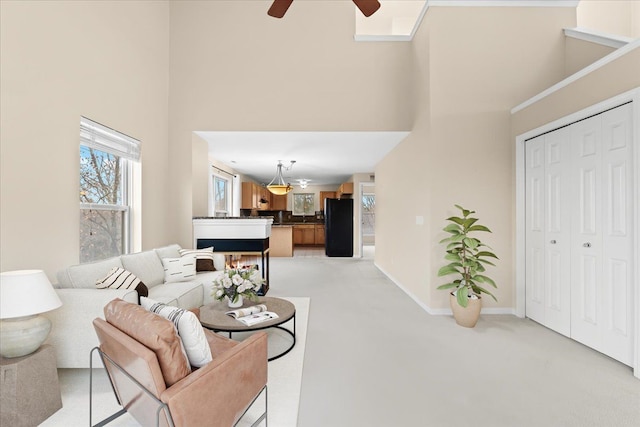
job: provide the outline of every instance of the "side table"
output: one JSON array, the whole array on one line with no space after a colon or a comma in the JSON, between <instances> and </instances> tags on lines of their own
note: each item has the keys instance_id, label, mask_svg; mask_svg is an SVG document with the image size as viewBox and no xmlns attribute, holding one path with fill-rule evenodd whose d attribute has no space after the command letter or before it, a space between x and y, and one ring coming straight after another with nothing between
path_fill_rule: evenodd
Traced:
<instances>
[{"instance_id":1,"label":"side table","mask_svg":"<svg viewBox=\"0 0 640 427\"><path fill-rule=\"evenodd\" d=\"M35 352L26 356L14 358L5 358L0 356L0 426L29 427L37 426L62 407L62 403L56 365L55 351L51 345L44 344Z\"/></svg>"}]
</instances>

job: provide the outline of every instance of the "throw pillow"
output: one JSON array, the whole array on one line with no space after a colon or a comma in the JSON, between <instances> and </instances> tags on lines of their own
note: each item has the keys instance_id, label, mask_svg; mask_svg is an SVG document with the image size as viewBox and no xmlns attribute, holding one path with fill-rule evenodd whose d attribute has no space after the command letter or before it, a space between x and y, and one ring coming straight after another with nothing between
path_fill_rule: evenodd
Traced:
<instances>
[{"instance_id":1,"label":"throw pillow","mask_svg":"<svg viewBox=\"0 0 640 427\"><path fill-rule=\"evenodd\" d=\"M141 298L141 304L143 308L173 322L176 327L190 363L193 367L201 367L212 361L211 351L202 327L197 317L193 312L164 304L148 298Z\"/></svg>"},{"instance_id":2,"label":"throw pillow","mask_svg":"<svg viewBox=\"0 0 640 427\"><path fill-rule=\"evenodd\" d=\"M196 258L194 254L190 254L179 258L166 258L162 259L165 275L165 283L188 281L194 279L196 274Z\"/></svg>"},{"instance_id":3,"label":"throw pillow","mask_svg":"<svg viewBox=\"0 0 640 427\"><path fill-rule=\"evenodd\" d=\"M145 284L136 276L132 273L120 267L113 267L105 277L96 282L96 288L101 289L109 288L116 289L135 289L138 294L138 301L140 304L140 297L144 297L148 296L148 290Z\"/></svg>"},{"instance_id":4,"label":"throw pillow","mask_svg":"<svg viewBox=\"0 0 640 427\"><path fill-rule=\"evenodd\" d=\"M213 246L208 248L200 249L180 249L179 252L181 256L195 255L196 259L196 271L215 271L214 261Z\"/></svg>"}]
</instances>

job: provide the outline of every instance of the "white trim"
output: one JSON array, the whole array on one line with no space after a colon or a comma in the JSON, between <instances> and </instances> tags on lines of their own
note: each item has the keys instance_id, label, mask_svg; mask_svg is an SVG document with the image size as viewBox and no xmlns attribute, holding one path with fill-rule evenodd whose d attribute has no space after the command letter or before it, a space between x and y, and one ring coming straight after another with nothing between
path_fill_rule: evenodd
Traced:
<instances>
[{"instance_id":1,"label":"white trim","mask_svg":"<svg viewBox=\"0 0 640 427\"><path fill-rule=\"evenodd\" d=\"M363 211L362 206L363 204L362 199L365 194L364 187L375 187L375 182L369 181L361 181L359 184L359 195L357 195L358 200L359 204L359 232L357 237L358 239L359 256L361 259L364 255L363 246L364 246L363 241ZM366 193L375 197L375 191L372 193ZM374 240L375 238L375 230L374 232Z\"/></svg>"},{"instance_id":2,"label":"white trim","mask_svg":"<svg viewBox=\"0 0 640 427\"><path fill-rule=\"evenodd\" d=\"M412 299L426 312L431 315L453 315L451 308L445 308L435 309L431 308L418 299L413 293L406 288L397 280L378 265L375 261L374 264L383 274ZM482 307L481 312L483 314L515 315L513 308L499 308L501 307L488 308Z\"/></svg>"},{"instance_id":3,"label":"white trim","mask_svg":"<svg viewBox=\"0 0 640 427\"><path fill-rule=\"evenodd\" d=\"M426 0L422 9L409 35L370 35L354 34L354 41L359 42L403 42L412 41L415 35L420 27L426 13L430 6L441 7L577 7L580 0Z\"/></svg>"},{"instance_id":4,"label":"white trim","mask_svg":"<svg viewBox=\"0 0 640 427\"><path fill-rule=\"evenodd\" d=\"M580 79L594 71L623 56L637 48L640 47L640 39L637 39L632 42L620 48L579 71L547 89L522 103L511 109L511 114L514 114L530 106L544 98Z\"/></svg>"},{"instance_id":5,"label":"white trim","mask_svg":"<svg viewBox=\"0 0 640 427\"><path fill-rule=\"evenodd\" d=\"M432 6L443 7L577 7L580 0L431 0L427 2Z\"/></svg>"},{"instance_id":6,"label":"white trim","mask_svg":"<svg viewBox=\"0 0 640 427\"><path fill-rule=\"evenodd\" d=\"M354 37L354 41L361 42L403 42L412 41L414 35L367 35L355 34Z\"/></svg>"},{"instance_id":7,"label":"white trim","mask_svg":"<svg viewBox=\"0 0 640 427\"><path fill-rule=\"evenodd\" d=\"M564 31L565 36L573 38L614 48L620 48L630 43L635 39L617 35L613 35L597 31L579 27L573 28L565 28Z\"/></svg>"},{"instance_id":8,"label":"white trim","mask_svg":"<svg viewBox=\"0 0 640 427\"><path fill-rule=\"evenodd\" d=\"M632 110L634 151L633 167L634 171L634 183L636 195L640 186L640 87L631 90L539 127L516 136L516 231L516 258L515 262L516 274L516 315L524 318L526 314L525 305L526 298L525 279L525 170L524 145L525 141L539 135L567 125L631 101L633 106ZM635 344L633 365L634 371L634 376L640 379L640 287L640 263L636 262L634 268L634 275L636 286L634 298L635 302L634 313L635 318L633 338ZM634 202L634 248L636 256L640 253L640 214L640 201L637 197Z\"/></svg>"}]
</instances>

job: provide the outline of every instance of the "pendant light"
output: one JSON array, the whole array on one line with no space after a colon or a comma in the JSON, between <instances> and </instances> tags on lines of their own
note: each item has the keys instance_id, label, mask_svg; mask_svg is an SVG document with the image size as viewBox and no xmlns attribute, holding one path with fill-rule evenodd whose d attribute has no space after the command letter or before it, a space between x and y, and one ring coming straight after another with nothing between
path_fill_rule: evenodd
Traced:
<instances>
[{"instance_id":1,"label":"pendant light","mask_svg":"<svg viewBox=\"0 0 640 427\"><path fill-rule=\"evenodd\" d=\"M278 162L276 175L271 182L267 185L267 189L273 194L278 195L284 195L291 191L293 187L289 184L284 182L284 178L282 174L282 170L283 166L280 160ZM292 169L291 168L295 162L294 159L286 170Z\"/></svg>"}]
</instances>

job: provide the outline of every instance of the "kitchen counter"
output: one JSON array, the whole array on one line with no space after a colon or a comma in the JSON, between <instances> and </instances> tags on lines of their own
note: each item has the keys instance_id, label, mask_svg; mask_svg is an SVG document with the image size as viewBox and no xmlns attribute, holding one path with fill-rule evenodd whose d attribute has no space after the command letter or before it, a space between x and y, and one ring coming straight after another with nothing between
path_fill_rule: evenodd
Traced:
<instances>
[{"instance_id":1,"label":"kitchen counter","mask_svg":"<svg viewBox=\"0 0 640 427\"><path fill-rule=\"evenodd\" d=\"M265 219L269 219L273 220L275 218L272 216L251 216L229 217L215 217L197 216L199 217L194 217L191 219L198 220L206 219L223 220L239 220L237 219L246 220Z\"/></svg>"}]
</instances>

